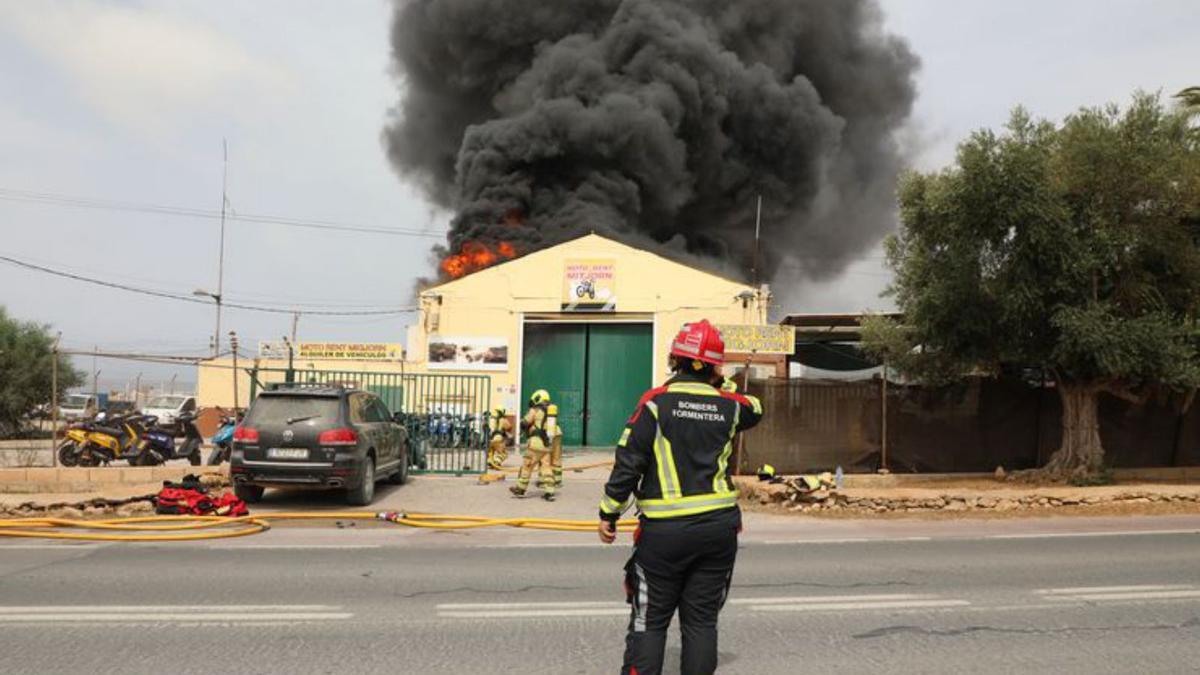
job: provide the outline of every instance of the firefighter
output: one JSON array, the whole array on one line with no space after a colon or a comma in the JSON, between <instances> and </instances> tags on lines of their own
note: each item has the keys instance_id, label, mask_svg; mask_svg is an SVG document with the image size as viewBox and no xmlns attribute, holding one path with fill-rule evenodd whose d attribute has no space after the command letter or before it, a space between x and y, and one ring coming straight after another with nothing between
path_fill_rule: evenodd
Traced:
<instances>
[{"instance_id":1,"label":"firefighter","mask_svg":"<svg viewBox=\"0 0 1200 675\"><path fill-rule=\"evenodd\" d=\"M558 424L558 406L552 403L547 404L548 428L552 430L551 437L551 463L553 467L554 484L556 489L561 489L563 485L562 474L563 476L562 453L563 436L561 428Z\"/></svg>"},{"instance_id":2,"label":"firefighter","mask_svg":"<svg viewBox=\"0 0 1200 675\"><path fill-rule=\"evenodd\" d=\"M756 398L721 390L720 367L724 359L724 343L718 331L707 320L685 325L672 344L669 359L673 375L664 386L648 391L639 402L618 443L615 463L600 503L599 537L605 544L614 542L619 515L635 501L640 513L632 557L625 566L627 601L631 607L622 674L656 675L662 672L665 642L672 617L678 610L682 640L682 674L713 674L717 665L717 618L727 596L734 567L741 516L729 466L735 434L758 424L764 411Z\"/></svg>"},{"instance_id":3,"label":"firefighter","mask_svg":"<svg viewBox=\"0 0 1200 675\"><path fill-rule=\"evenodd\" d=\"M513 426L507 415L506 408L500 407L493 410L489 416L488 423L489 438L488 443L488 466L493 470L500 470L508 455L508 445L511 440Z\"/></svg>"},{"instance_id":4,"label":"firefighter","mask_svg":"<svg viewBox=\"0 0 1200 675\"><path fill-rule=\"evenodd\" d=\"M550 402L549 392L540 388L531 395L529 410L522 420L522 426L528 439L523 464L518 475L517 484L509 489L517 497L524 496L534 471L539 471L539 484L543 492L542 498L547 501L554 501L556 489L552 460L553 438L558 431L554 423L554 419L547 413Z\"/></svg>"}]
</instances>

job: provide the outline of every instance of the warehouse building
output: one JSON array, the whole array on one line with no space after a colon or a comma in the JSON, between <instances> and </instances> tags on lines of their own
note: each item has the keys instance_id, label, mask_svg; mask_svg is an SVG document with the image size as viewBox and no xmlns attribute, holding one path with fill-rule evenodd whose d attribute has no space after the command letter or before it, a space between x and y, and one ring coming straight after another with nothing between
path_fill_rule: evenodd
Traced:
<instances>
[{"instance_id":1,"label":"warehouse building","mask_svg":"<svg viewBox=\"0 0 1200 675\"><path fill-rule=\"evenodd\" d=\"M722 327L736 352L740 343L746 352L770 353L791 352L792 332L765 325L769 291L717 276L593 233L423 290L417 320L409 328L402 359L386 359L387 349L374 351L386 356L355 360L352 355L365 350L347 350L340 359L321 358L330 354L297 355L296 370L324 370L486 376L490 400L464 402L465 407L502 406L515 413L535 389L548 389L558 404L566 445L612 445L641 393L667 377L667 355L671 340L684 322L707 318ZM199 393L202 405L230 405L233 382L226 361L200 366ZM773 357L763 357L759 375L786 375L786 364ZM278 359L262 361L259 365L279 367ZM249 391L248 379L240 384L243 398Z\"/></svg>"}]
</instances>

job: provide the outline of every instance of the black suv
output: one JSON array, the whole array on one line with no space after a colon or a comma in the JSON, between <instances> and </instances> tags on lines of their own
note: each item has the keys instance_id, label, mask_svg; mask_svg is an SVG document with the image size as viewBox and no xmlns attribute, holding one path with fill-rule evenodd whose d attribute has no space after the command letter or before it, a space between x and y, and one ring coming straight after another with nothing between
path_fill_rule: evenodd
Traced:
<instances>
[{"instance_id":1,"label":"black suv","mask_svg":"<svg viewBox=\"0 0 1200 675\"><path fill-rule=\"evenodd\" d=\"M386 477L392 484L403 484L408 477L409 456L406 430L398 424L378 397L368 392L339 387L283 385L260 394L234 433L231 460L231 476L237 496L250 504L260 500L266 487L310 487L346 489L348 502L354 505L368 505L373 500L376 480Z\"/></svg>"}]
</instances>

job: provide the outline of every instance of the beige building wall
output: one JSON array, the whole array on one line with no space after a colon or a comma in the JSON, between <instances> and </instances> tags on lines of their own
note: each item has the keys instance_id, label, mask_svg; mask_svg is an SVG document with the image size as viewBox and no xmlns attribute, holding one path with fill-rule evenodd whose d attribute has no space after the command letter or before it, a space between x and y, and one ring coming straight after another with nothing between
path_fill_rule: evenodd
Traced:
<instances>
[{"instance_id":1,"label":"beige building wall","mask_svg":"<svg viewBox=\"0 0 1200 675\"><path fill-rule=\"evenodd\" d=\"M669 344L683 323L706 318L715 323L764 325L769 297L750 286L713 275L594 234L567 242L429 289L421 293L419 315L407 334L405 363L337 361L296 362L297 371L308 368L376 372L486 374L492 378L493 402L517 410L523 395L520 388L523 325L526 321L641 322L654 325L654 382L666 378ZM569 260L613 260L615 268L615 312L563 312L564 269ZM507 369L492 371L428 369L428 347L431 336L501 338L507 343L509 356ZM232 406L233 376L228 359L199 367L198 394L201 406ZM241 372L238 384L243 406L249 390L249 377ZM286 368L284 361L263 362L263 366Z\"/></svg>"}]
</instances>

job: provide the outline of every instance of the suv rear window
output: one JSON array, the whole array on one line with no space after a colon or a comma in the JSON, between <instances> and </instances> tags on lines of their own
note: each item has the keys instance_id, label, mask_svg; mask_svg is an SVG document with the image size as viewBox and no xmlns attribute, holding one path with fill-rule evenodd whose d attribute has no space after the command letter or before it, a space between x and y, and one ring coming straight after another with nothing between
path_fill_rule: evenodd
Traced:
<instances>
[{"instance_id":1,"label":"suv rear window","mask_svg":"<svg viewBox=\"0 0 1200 675\"><path fill-rule=\"evenodd\" d=\"M288 419L306 418L304 423L316 426L335 424L339 422L340 399L335 397L295 396L275 396L263 395L258 398L252 406L246 421L247 426L265 426L286 425Z\"/></svg>"}]
</instances>

